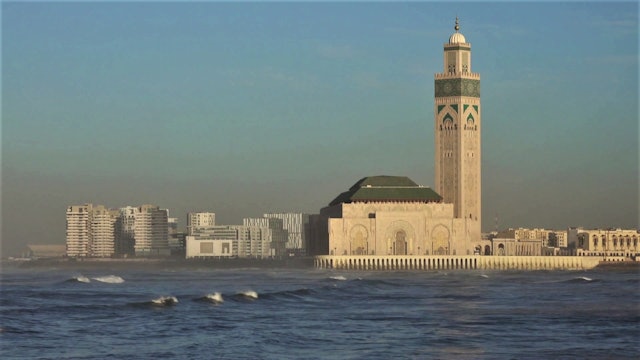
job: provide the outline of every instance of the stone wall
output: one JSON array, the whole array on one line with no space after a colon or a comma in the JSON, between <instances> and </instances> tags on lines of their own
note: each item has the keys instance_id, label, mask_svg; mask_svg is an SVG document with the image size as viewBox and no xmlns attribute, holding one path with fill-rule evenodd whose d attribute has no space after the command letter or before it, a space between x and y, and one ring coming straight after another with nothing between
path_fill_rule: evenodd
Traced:
<instances>
[{"instance_id":1,"label":"stone wall","mask_svg":"<svg viewBox=\"0 0 640 360\"><path fill-rule=\"evenodd\" d=\"M595 268L603 258L595 257L561 256L480 256L472 255L470 256L316 256L314 262L316 268L351 270L451 270L460 269L513 270L581 270ZM624 259L607 259L611 261L620 261Z\"/></svg>"}]
</instances>

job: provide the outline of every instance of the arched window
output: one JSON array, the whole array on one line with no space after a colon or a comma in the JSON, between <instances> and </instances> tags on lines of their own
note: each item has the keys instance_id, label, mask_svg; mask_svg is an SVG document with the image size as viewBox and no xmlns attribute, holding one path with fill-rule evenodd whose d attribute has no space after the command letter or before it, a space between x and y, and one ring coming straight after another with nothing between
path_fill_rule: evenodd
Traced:
<instances>
[{"instance_id":1,"label":"arched window","mask_svg":"<svg viewBox=\"0 0 640 360\"><path fill-rule=\"evenodd\" d=\"M396 232L395 239L395 254L398 255L406 255L407 253L406 239L406 235L405 231L401 230L400 230Z\"/></svg>"}]
</instances>

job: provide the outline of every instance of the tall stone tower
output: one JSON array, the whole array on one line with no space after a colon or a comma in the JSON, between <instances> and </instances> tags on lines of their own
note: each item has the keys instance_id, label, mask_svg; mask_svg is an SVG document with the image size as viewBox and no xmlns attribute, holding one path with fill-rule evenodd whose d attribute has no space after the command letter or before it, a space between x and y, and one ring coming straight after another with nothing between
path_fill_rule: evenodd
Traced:
<instances>
[{"instance_id":1,"label":"tall stone tower","mask_svg":"<svg viewBox=\"0 0 640 360\"><path fill-rule=\"evenodd\" d=\"M435 74L434 130L435 138L435 189L443 198L444 203L454 203L454 217L468 219L469 230L476 236L480 236L481 212L481 118L480 95L480 75L471 71L471 46L459 31L459 23L456 17L455 31L444 46L444 72Z\"/></svg>"}]
</instances>

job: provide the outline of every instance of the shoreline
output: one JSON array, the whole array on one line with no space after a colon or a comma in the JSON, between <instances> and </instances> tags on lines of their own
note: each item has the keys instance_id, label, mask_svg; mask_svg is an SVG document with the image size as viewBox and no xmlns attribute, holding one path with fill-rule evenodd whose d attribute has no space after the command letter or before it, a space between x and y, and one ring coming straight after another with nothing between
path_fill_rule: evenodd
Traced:
<instances>
[{"instance_id":1,"label":"shoreline","mask_svg":"<svg viewBox=\"0 0 640 360\"><path fill-rule=\"evenodd\" d=\"M263 268L268 269L278 268L293 269L314 269L314 257L290 257L292 258L269 259L240 258L202 259L167 258L132 258L126 259L104 258L77 259L63 258L39 259L1 259L0 267L30 269L47 268L92 269L115 269L119 268L136 269L200 269L204 268L219 269ZM640 261L627 260L629 261L601 261L592 269L611 270L640 270Z\"/></svg>"},{"instance_id":2,"label":"shoreline","mask_svg":"<svg viewBox=\"0 0 640 360\"><path fill-rule=\"evenodd\" d=\"M245 258L225 259L208 259L204 260L194 259L170 258L142 258L120 259L106 258L84 259L75 259L61 258L49 259L15 260L3 259L0 263L2 267L8 267L28 269L29 268L45 268L49 267L79 269L85 268L90 269L105 269L124 268L145 269L216 268L296 268L301 269L314 267L313 257L291 257L293 258L271 259L249 259Z\"/></svg>"}]
</instances>

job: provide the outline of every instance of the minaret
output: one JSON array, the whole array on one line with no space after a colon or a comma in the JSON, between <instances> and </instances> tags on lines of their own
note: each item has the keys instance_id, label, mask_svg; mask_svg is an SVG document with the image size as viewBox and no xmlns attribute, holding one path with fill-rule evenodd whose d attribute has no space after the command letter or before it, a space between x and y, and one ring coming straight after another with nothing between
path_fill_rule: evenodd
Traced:
<instances>
[{"instance_id":1,"label":"minaret","mask_svg":"<svg viewBox=\"0 0 640 360\"><path fill-rule=\"evenodd\" d=\"M435 189L442 196L444 202L454 204L454 217L471 219L470 225L479 237L481 220L481 118L480 95L480 75L471 71L471 46L459 31L459 22L456 16L455 31L444 46L444 72L435 75L434 129L435 139Z\"/></svg>"}]
</instances>

